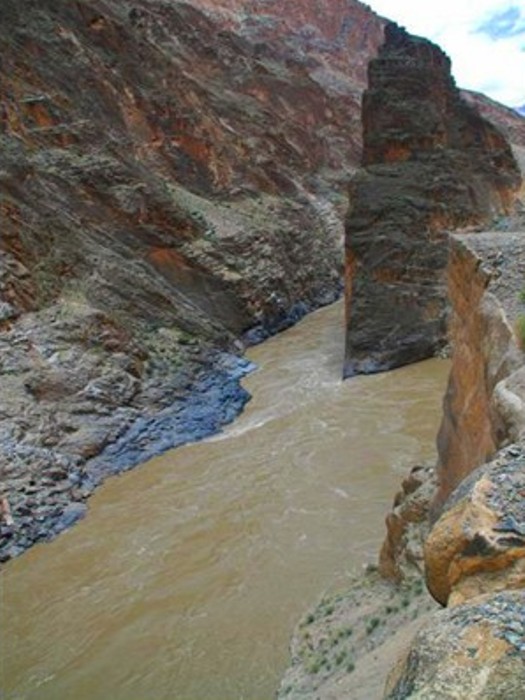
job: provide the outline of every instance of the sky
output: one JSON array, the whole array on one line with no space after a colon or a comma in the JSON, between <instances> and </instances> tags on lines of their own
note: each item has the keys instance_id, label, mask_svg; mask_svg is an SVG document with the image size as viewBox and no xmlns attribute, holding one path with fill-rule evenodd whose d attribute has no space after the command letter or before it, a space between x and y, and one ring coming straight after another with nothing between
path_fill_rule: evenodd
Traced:
<instances>
[{"instance_id":1,"label":"sky","mask_svg":"<svg viewBox=\"0 0 525 700\"><path fill-rule=\"evenodd\" d=\"M441 46L452 60L452 70L458 86L481 92L498 101L512 107L525 105L525 0L422 0L364 0L375 12L396 22L413 34L426 37Z\"/></svg>"}]
</instances>

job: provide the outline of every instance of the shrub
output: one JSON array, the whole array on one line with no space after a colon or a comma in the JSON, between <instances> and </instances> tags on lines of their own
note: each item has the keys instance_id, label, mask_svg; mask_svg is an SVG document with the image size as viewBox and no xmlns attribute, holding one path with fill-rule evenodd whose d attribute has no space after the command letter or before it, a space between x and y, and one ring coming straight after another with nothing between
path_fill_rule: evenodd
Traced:
<instances>
[{"instance_id":1,"label":"shrub","mask_svg":"<svg viewBox=\"0 0 525 700\"><path fill-rule=\"evenodd\" d=\"M525 315L521 315L516 319L515 329L518 342L522 350L525 350Z\"/></svg>"}]
</instances>

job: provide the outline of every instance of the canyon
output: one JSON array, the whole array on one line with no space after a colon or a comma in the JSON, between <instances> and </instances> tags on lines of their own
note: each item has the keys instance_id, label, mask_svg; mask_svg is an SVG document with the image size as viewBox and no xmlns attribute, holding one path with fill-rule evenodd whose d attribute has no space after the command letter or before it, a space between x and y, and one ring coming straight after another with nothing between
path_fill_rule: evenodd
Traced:
<instances>
[{"instance_id":1,"label":"canyon","mask_svg":"<svg viewBox=\"0 0 525 700\"><path fill-rule=\"evenodd\" d=\"M427 41L412 37L355 0L304 2L236 2L145 0L78 0L68 3L3 0L0 9L0 206L2 229L0 244L0 431L3 522L0 527L0 558L3 563L63 531L86 514L88 498L104 480L170 448L212 434L237 415L250 397L239 380L253 369L243 350L290 326L307 313L340 297L344 280L347 306L345 376L376 372L437 354L452 353L452 369L445 397L436 468L418 467L406 478L389 516L378 571L367 571L350 592L306 615L292 644L292 666L281 685L281 697L356 697L369 691L372 671L382 681L402 643L376 621L378 604L405 633L404 643L421 627L410 650L389 676L385 698L438 697L482 674L487 680L476 698L509 697L523 685L523 561L523 434L525 429L523 355L514 327L522 314L519 299L523 276L525 118L483 96L455 89L447 56ZM321 663L326 643L347 617L363 631L359 640L349 640L357 667ZM435 612L422 583L423 575L434 598L447 610ZM346 261L341 250L346 228Z\"/></svg>"},{"instance_id":2,"label":"canyon","mask_svg":"<svg viewBox=\"0 0 525 700\"><path fill-rule=\"evenodd\" d=\"M462 99L450 77L448 60L437 46L387 24L384 43L369 66L369 85L363 100L364 142L362 166L352 181L346 231L346 374L372 373L440 352L440 343L450 342L452 364L437 441L438 465L417 465L403 482L387 520L387 536L381 550L377 571L370 571L349 590L327 600L302 619L292 643L293 662L281 685L279 698L444 698L463 697L484 699L520 697L525 679L525 602L523 593L525 565L523 439L525 428L524 360L522 327L525 226L523 163L519 150L513 153L503 137ZM434 610L426 590L445 610ZM350 641L339 631L353 629ZM341 666L350 657L350 667Z\"/></svg>"}]
</instances>

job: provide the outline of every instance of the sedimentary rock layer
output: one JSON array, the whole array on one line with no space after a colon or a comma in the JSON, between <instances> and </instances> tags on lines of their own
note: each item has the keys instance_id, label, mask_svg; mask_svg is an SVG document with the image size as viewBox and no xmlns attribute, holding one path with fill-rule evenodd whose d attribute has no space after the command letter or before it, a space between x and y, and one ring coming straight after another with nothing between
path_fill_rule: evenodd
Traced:
<instances>
[{"instance_id":1,"label":"sedimentary rock layer","mask_svg":"<svg viewBox=\"0 0 525 700\"><path fill-rule=\"evenodd\" d=\"M446 305L445 272L448 259L447 230L479 225L511 209L522 180L509 145L501 133L461 99L450 73L450 61L438 47L425 40L410 36L396 25L388 24L378 57L369 64L369 86L363 97L363 167L354 178L350 190L350 207L346 223L346 273L347 329L345 375L379 371L430 356L442 348L446 339Z\"/></svg>"},{"instance_id":2,"label":"sedimentary rock layer","mask_svg":"<svg viewBox=\"0 0 525 700\"><path fill-rule=\"evenodd\" d=\"M448 287L452 308L450 335L453 346L453 363L444 402L443 417L438 436L438 489L433 508L437 510L463 478L478 466L486 462L504 442L518 437L518 429L511 436L511 424L505 417L509 407L519 400L520 387L516 386L517 396L509 386L507 400L496 403L496 397L502 393L503 385L497 390L498 385L519 370L523 360L515 339L513 329L497 297L490 291L494 273L459 236L451 239L451 252L448 273ZM494 232L492 248L499 253L503 264L503 246L511 234ZM514 298L518 298L519 288L514 287ZM497 243L501 238L501 248Z\"/></svg>"},{"instance_id":3,"label":"sedimentary rock layer","mask_svg":"<svg viewBox=\"0 0 525 700\"><path fill-rule=\"evenodd\" d=\"M345 205L339 184L355 166L359 140L354 125L360 90L351 77L336 103L331 92L311 76L299 46L278 56L273 46L227 28L191 4L158 0L104 0L69 2L6 0L0 3L0 350L0 392L3 396L0 424L2 494L10 503L14 524L0 526L0 557L7 558L47 536L85 510L83 502L102 475L130 465L158 450L208 433L233 416L247 398L237 385L245 363L225 353L242 352L241 336L251 343L291 324L309 309L334 299L341 289L341 214ZM92 465L90 461L111 445L112 452Z\"/></svg>"}]
</instances>

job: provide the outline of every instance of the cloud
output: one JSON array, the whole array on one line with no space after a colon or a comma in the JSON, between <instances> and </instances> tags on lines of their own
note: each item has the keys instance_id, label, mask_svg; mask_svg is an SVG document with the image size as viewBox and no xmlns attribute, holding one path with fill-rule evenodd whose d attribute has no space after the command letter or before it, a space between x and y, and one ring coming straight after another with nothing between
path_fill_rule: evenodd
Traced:
<instances>
[{"instance_id":1,"label":"cloud","mask_svg":"<svg viewBox=\"0 0 525 700\"><path fill-rule=\"evenodd\" d=\"M490 39L495 40L506 38L510 38L521 35L525 35L525 18L521 16L521 12L520 8L513 6L503 12L498 12L479 26L478 32L486 34Z\"/></svg>"},{"instance_id":2,"label":"cloud","mask_svg":"<svg viewBox=\"0 0 525 700\"><path fill-rule=\"evenodd\" d=\"M462 87L482 92L496 100L512 106L525 104L525 8L521 8L514 0L442 0L438 3L422 2L418 0L367 0L373 10L405 27L412 33L426 37L439 44L451 58L453 72L458 84Z\"/></svg>"}]
</instances>

